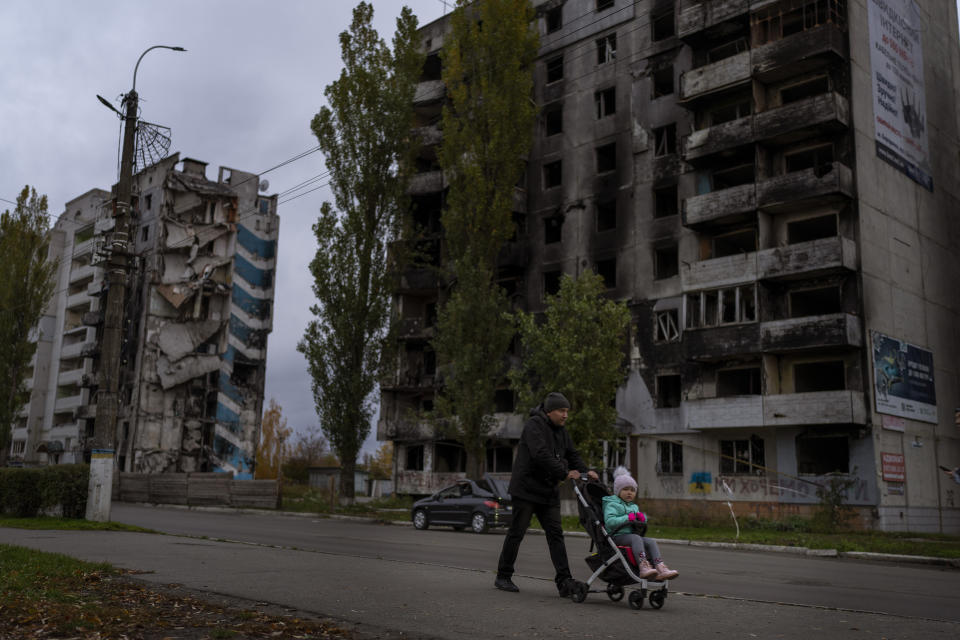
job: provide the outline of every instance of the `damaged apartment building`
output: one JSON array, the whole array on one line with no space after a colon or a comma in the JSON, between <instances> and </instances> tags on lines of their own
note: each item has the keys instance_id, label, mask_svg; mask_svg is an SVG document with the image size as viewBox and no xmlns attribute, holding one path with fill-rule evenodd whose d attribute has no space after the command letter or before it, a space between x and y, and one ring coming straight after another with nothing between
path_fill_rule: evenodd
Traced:
<instances>
[{"instance_id":1,"label":"damaged apartment building","mask_svg":"<svg viewBox=\"0 0 960 640\"><path fill-rule=\"evenodd\" d=\"M120 402L116 436L117 466L122 471L150 473L206 471L232 472L237 479L252 477L261 422L268 335L271 331L278 225L275 196L261 196L258 175L222 167L214 180L207 177L206 163L173 155L135 174L130 240L131 258L121 355ZM105 281L102 261L108 246L104 239L114 223L109 192L94 190L71 202L54 227L51 256L61 259L57 292L40 325L38 349L30 381L31 399L13 433L12 456L27 465L88 460L96 408L100 340Z\"/></svg>"},{"instance_id":2,"label":"damaged apartment building","mask_svg":"<svg viewBox=\"0 0 960 640\"><path fill-rule=\"evenodd\" d=\"M916 0L547 0L534 3L541 47L534 69L534 98L540 108L524 186L516 195L517 238L501 252L501 282L523 309L540 312L563 274L600 273L612 298L627 302L632 314L627 378L617 395L618 422L625 437L625 459L639 481L641 498L677 508L724 510L729 499L737 510L769 518L809 513L817 503L816 488L837 472L854 483L846 492L862 526L893 530L960 531L960 490L937 466L960 461L960 301L960 194L957 15L953 3ZM435 490L464 471L462 450L414 415L432 406L436 366L430 346L440 285L426 264L413 264L400 278L396 296L402 359L383 385L378 439L395 441L396 490L414 494ZM443 18L421 29L427 60L415 103L424 145L410 195L436 261L443 238L440 218L445 186L435 155L444 96L439 53L449 26ZM515 407L506 387L497 397L499 427L490 437L487 470L508 477L526 407Z\"/></svg>"}]
</instances>

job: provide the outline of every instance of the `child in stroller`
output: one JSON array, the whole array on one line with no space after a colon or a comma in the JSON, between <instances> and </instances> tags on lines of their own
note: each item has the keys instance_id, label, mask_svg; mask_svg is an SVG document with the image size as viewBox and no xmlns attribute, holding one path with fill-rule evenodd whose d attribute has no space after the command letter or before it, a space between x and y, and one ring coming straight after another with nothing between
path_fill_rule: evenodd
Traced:
<instances>
[{"instance_id":1,"label":"child in stroller","mask_svg":"<svg viewBox=\"0 0 960 640\"><path fill-rule=\"evenodd\" d=\"M591 538L591 551L596 550L584 559L594 573L573 592L572 597L575 602L582 602L588 593L606 593L611 600L618 601L623 598L625 585L639 585L639 589L631 590L628 601L633 608L640 609L648 595L651 606L659 610L664 604L668 591L666 582L648 579L639 574L651 575L649 570L643 572L639 569L641 558L636 558L630 545L618 546L608 532L603 519L603 499L613 497L605 486L598 482L574 481L574 491L577 497L580 522ZM606 589L590 589L591 585L599 579L607 583ZM640 528L645 532L645 522Z\"/></svg>"}]
</instances>

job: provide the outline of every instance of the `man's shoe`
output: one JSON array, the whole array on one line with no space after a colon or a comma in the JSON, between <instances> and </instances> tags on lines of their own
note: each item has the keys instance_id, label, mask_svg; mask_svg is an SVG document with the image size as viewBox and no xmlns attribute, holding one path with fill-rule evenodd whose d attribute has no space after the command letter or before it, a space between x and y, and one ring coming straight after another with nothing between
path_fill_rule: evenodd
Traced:
<instances>
[{"instance_id":1,"label":"man's shoe","mask_svg":"<svg viewBox=\"0 0 960 640\"><path fill-rule=\"evenodd\" d=\"M579 583L574 578L568 578L558 585L558 592L561 597L569 597L574 594Z\"/></svg>"},{"instance_id":2,"label":"man's shoe","mask_svg":"<svg viewBox=\"0 0 960 640\"><path fill-rule=\"evenodd\" d=\"M494 587L498 589L510 592L519 592L519 588L514 584L510 578L501 578L499 577L495 579Z\"/></svg>"}]
</instances>

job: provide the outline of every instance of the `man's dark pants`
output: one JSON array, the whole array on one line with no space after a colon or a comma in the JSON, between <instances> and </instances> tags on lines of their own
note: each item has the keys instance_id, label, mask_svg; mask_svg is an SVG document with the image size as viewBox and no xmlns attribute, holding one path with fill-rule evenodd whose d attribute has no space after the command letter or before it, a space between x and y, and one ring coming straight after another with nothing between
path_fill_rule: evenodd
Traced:
<instances>
[{"instance_id":1,"label":"man's dark pants","mask_svg":"<svg viewBox=\"0 0 960 640\"><path fill-rule=\"evenodd\" d=\"M532 516L536 515L544 530L551 558L556 571L555 581L558 586L571 577L562 529L560 508L559 504L554 505L540 504L516 498L512 498L513 514L511 525L505 538L499 560L497 578L510 578L514 573L514 566L520 545L529 526Z\"/></svg>"}]
</instances>

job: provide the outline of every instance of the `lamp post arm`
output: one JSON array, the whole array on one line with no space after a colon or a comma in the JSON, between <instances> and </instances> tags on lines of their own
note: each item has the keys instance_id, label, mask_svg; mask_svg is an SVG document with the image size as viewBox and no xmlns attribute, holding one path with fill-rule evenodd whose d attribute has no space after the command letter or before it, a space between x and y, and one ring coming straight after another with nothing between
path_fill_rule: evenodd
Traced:
<instances>
[{"instance_id":1,"label":"lamp post arm","mask_svg":"<svg viewBox=\"0 0 960 640\"><path fill-rule=\"evenodd\" d=\"M154 49L161 48L169 49L175 51L187 51L183 47L162 45L154 45L145 50L139 57L134 70L132 88L131 92L135 93L136 77L139 65L145 55L150 51Z\"/></svg>"}]
</instances>

